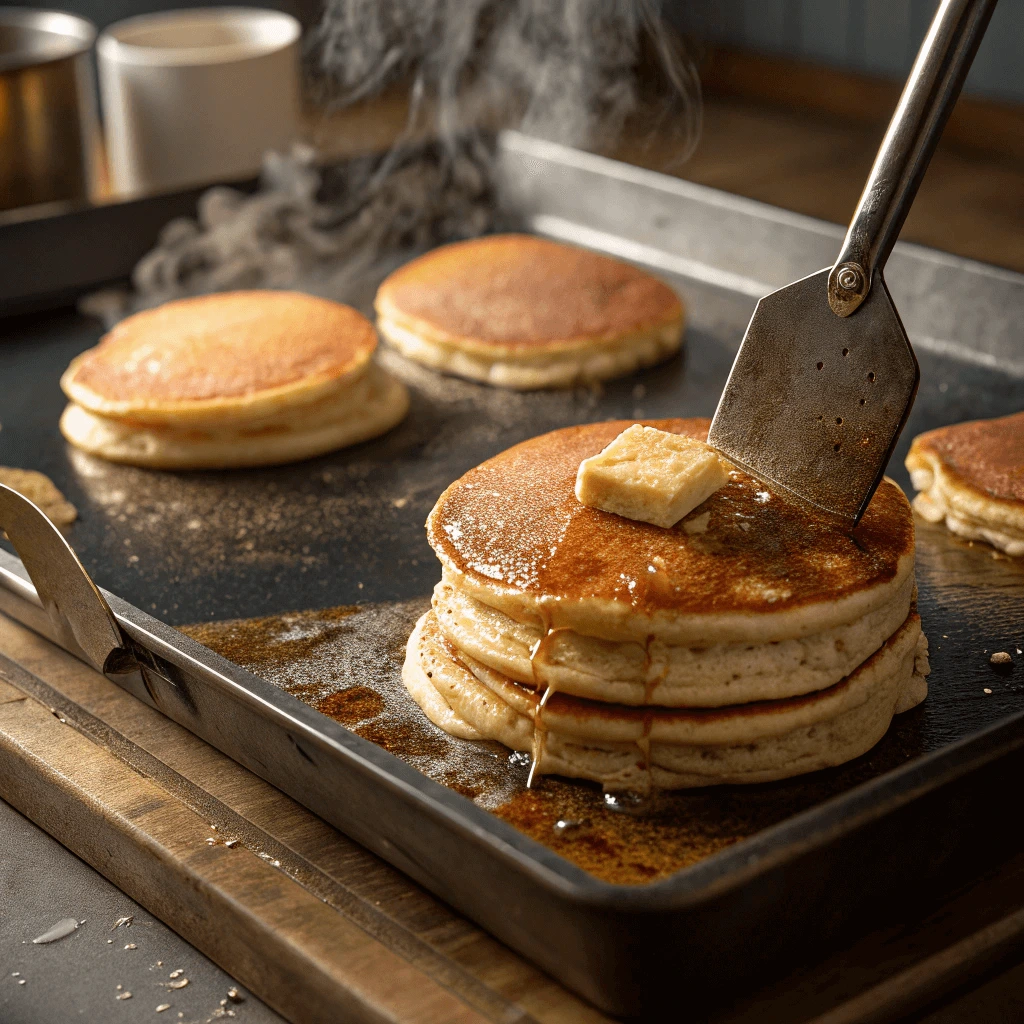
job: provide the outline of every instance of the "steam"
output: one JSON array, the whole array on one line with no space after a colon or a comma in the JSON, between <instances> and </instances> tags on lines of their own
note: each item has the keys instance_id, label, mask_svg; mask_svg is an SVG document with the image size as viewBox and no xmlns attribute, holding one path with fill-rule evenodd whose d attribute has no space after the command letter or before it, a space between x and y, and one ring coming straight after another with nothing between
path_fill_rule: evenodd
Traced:
<instances>
[{"instance_id":1,"label":"steam","mask_svg":"<svg viewBox=\"0 0 1024 1024\"><path fill-rule=\"evenodd\" d=\"M536 136L595 151L612 151L627 128L632 140L658 139L660 153L668 150L682 163L695 145L700 131L700 95L697 75L652 0L329 0L310 42L306 63L315 99L327 109L344 109L400 88L408 90L408 118L402 134L388 154L322 169L315 150L303 146L286 155L268 153L257 192L253 196L220 186L208 190L200 201L197 218L171 221L133 274L133 294L104 292L83 301L83 308L112 323L130 311L181 296L244 287L294 287L348 300L390 257L503 227L494 191L494 140L499 129L513 127Z\"/></svg>"}]
</instances>

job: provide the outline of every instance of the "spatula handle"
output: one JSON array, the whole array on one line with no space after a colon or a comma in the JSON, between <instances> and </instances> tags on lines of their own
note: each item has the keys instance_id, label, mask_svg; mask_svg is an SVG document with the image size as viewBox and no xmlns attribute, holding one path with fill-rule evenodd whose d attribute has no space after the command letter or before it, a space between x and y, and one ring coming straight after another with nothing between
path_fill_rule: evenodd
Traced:
<instances>
[{"instance_id":1,"label":"spatula handle","mask_svg":"<svg viewBox=\"0 0 1024 1024\"><path fill-rule=\"evenodd\" d=\"M840 253L828 279L828 300L833 311L844 318L855 311L869 292L875 274L881 272L902 227L939 138L960 91L997 0L942 0L916 59L865 186Z\"/></svg>"}]
</instances>

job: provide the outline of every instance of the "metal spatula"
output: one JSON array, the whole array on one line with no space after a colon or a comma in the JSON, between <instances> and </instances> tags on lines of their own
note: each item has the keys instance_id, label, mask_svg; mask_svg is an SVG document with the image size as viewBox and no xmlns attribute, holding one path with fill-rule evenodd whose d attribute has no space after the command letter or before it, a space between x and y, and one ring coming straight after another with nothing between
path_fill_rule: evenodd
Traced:
<instances>
[{"instance_id":1,"label":"metal spatula","mask_svg":"<svg viewBox=\"0 0 1024 1024\"><path fill-rule=\"evenodd\" d=\"M943 0L920 50L874 164L835 265L770 294L759 301L726 384L711 427L709 442L736 465L855 526L879 483L914 401L920 376L917 362L882 273L994 8L996 0Z\"/></svg>"}]
</instances>

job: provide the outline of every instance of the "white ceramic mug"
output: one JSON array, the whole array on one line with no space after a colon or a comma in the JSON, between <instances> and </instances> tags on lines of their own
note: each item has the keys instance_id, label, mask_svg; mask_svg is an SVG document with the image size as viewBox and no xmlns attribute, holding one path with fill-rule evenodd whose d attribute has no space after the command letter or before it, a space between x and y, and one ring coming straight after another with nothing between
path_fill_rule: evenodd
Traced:
<instances>
[{"instance_id":1,"label":"white ceramic mug","mask_svg":"<svg viewBox=\"0 0 1024 1024\"><path fill-rule=\"evenodd\" d=\"M300 107L299 62L300 24L288 14L261 9L228 7L174 11L131 18L108 27L99 38L97 52L107 154L113 191L120 196L147 194L187 186L248 177L257 171L266 149L287 150L298 135Z\"/></svg>"}]
</instances>

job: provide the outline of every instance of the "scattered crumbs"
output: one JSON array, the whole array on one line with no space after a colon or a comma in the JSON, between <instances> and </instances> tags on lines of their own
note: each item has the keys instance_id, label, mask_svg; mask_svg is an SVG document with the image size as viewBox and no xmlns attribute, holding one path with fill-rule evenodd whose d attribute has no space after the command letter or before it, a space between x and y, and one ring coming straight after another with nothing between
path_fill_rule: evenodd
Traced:
<instances>
[{"instance_id":1,"label":"scattered crumbs","mask_svg":"<svg viewBox=\"0 0 1024 1024\"><path fill-rule=\"evenodd\" d=\"M217 840L213 837L207 837L205 841L206 845L212 846L217 845Z\"/></svg>"},{"instance_id":2,"label":"scattered crumbs","mask_svg":"<svg viewBox=\"0 0 1024 1024\"><path fill-rule=\"evenodd\" d=\"M116 1000L126 1000L132 998L132 993L129 991L123 991L116 996Z\"/></svg>"},{"instance_id":3,"label":"scattered crumbs","mask_svg":"<svg viewBox=\"0 0 1024 1024\"><path fill-rule=\"evenodd\" d=\"M184 973L182 968L173 970L169 975L170 979L175 979L179 977Z\"/></svg>"},{"instance_id":4,"label":"scattered crumbs","mask_svg":"<svg viewBox=\"0 0 1024 1024\"><path fill-rule=\"evenodd\" d=\"M114 939L107 939L107 944L113 944Z\"/></svg>"},{"instance_id":5,"label":"scattered crumbs","mask_svg":"<svg viewBox=\"0 0 1024 1024\"><path fill-rule=\"evenodd\" d=\"M182 977L167 983L167 988L177 990L182 989L189 984L189 979L185 977Z\"/></svg>"},{"instance_id":6,"label":"scattered crumbs","mask_svg":"<svg viewBox=\"0 0 1024 1024\"><path fill-rule=\"evenodd\" d=\"M161 1013L171 1008L171 1004L167 1003L163 1003L158 1005L155 1009L155 1013Z\"/></svg>"},{"instance_id":7,"label":"scattered crumbs","mask_svg":"<svg viewBox=\"0 0 1024 1024\"><path fill-rule=\"evenodd\" d=\"M227 997L231 1002L240 1003L244 1001L244 997L240 993L237 988L232 987L227 992Z\"/></svg>"},{"instance_id":8,"label":"scattered crumbs","mask_svg":"<svg viewBox=\"0 0 1024 1024\"><path fill-rule=\"evenodd\" d=\"M983 692L986 694L992 694L993 690L990 688L984 688Z\"/></svg>"},{"instance_id":9,"label":"scattered crumbs","mask_svg":"<svg viewBox=\"0 0 1024 1024\"><path fill-rule=\"evenodd\" d=\"M134 943L129 943L124 946L124 950L133 950L137 948L137 945Z\"/></svg>"},{"instance_id":10,"label":"scattered crumbs","mask_svg":"<svg viewBox=\"0 0 1024 1024\"><path fill-rule=\"evenodd\" d=\"M121 927L130 927L132 924L134 919L133 915L128 915L117 919L110 930L113 931Z\"/></svg>"},{"instance_id":11,"label":"scattered crumbs","mask_svg":"<svg viewBox=\"0 0 1024 1024\"><path fill-rule=\"evenodd\" d=\"M1015 649L1017 654L1019 655L1024 654L1024 652L1020 647L1016 647Z\"/></svg>"},{"instance_id":12,"label":"scattered crumbs","mask_svg":"<svg viewBox=\"0 0 1024 1024\"><path fill-rule=\"evenodd\" d=\"M56 527L67 527L77 519L77 510L65 497L47 475L36 471L0 466L0 482L21 494L37 505Z\"/></svg>"},{"instance_id":13,"label":"scattered crumbs","mask_svg":"<svg viewBox=\"0 0 1024 1024\"><path fill-rule=\"evenodd\" d=\"M124 988L123 987L121 984L117 984L116 986L116 990L119 991L120 991Z\"/></svg>"},{"instance_id":14,"label":"scattered crumbs","mask_svg":"<svg viewBox=\"0 0 1024 1024\"><path fill-rule=\"evenodd\" d=\"M392 503L393 507L400 509L405 507L408 503L408 498L404 497L403 498L395 499Z\"/></svg>"},{"instance_id":15,"label":"scattered crumbs","mask_svg":"<svg viewBox=\"0 0 1024 1024\"><path fill-rule=\"evenodd\" d=\"M18 985L25 985L26 983L26 979L22 978L21 978L17 981Z\"/></svg>"},{"instance_id":16,"label":"scattered crumbs","mask_svg":"<svg viewBox=\"0 0 1024 1024\"><path fill-rule=\"evenodd\" d=\"M155 966L161 967L162 965L163 967L163 961L161 961L157 960Z\"/></svg>"},{"instance_id":17,"label":"scattered crumbs","mask_svg":"<svg viewBox=\"0 0 1024 1024\"><path fill-rule=\"evenodd\" d=\"M228 848L231 849L238 845L239 840L235 839L232 839L225 841L224 845Z\"/></svg>"},{"instance_id":18,"label":"scattered crumbs","mask_svg":"<svg viewBox=\"0 0 1024 1024\"><path fill-rule=\"evenodd\" d=\"M1013 663L1011 656L1008 652L1002 651L992 653L989 659L990 663L994 665L1005 665Z\"/></svg>"},{"instance_id":19,"label":"scattered crumbs","mask_svg":"<svg viewBox=\"0 0 1024 1024\"><path fill-rule=\"evenodd\" d=\"M218 831L216 824L210 823L209 828L214 831Z\"/></svg>"}]
</instances>

